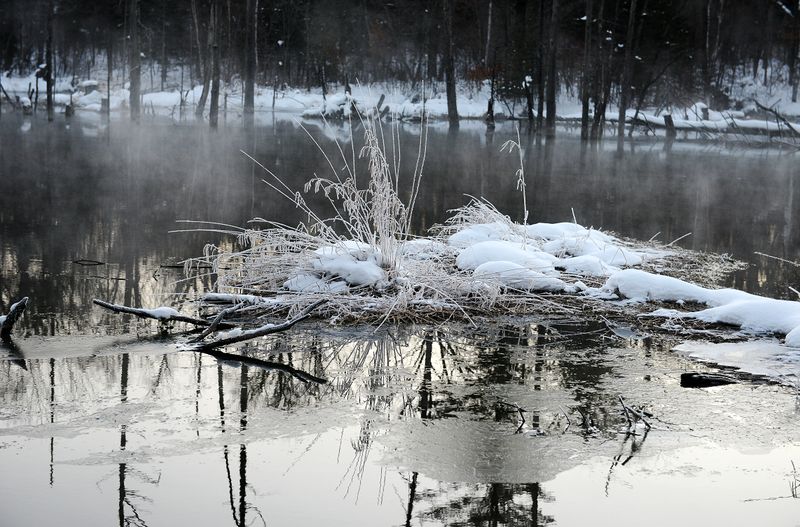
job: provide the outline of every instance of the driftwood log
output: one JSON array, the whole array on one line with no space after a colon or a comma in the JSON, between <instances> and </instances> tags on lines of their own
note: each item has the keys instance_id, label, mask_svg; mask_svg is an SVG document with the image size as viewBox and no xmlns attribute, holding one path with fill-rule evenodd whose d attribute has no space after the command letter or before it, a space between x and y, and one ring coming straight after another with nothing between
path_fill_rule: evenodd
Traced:
<instances>
[{"instance_id":1,"label":"driftwood log","mask_svg":"<svg viewBox=\"0 0 800 527\"><path fill-rule=\"evenodd\" d=\"M10 309L8 314L4 317L0 317L0 338L5 341L10 340L13 327L16 322L25 310L25 309L30 298L26 297L13 304Z\"/></svg>"}]
</instances>

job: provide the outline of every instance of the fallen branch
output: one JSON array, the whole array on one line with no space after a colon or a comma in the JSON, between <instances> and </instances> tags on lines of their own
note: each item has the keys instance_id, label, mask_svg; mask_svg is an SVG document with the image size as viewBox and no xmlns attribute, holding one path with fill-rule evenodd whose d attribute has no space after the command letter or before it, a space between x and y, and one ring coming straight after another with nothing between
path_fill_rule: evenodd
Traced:
<instances>
[{"instance_id":1,"label":"fallen branch","mask_svg":"<svg viewBox=\"0 0 800 527\"><path fill-rule=\"evenodd\" d=\"M218 329L224 317L235 312L245 305L243 302L222 310L218 313L209 326L195 338L189 341L193 343L202 341L204 338Z\"/></svg>"},{"instance_id":2,"label":"fallen branch","mask_svg":"<svg viewBox=\"0 0 800 527\"><path fill-rule=\"evenodd\" d=\"M250 330L246 330L232 336L205 343L199 345L197 349L202 351L225 346L257 338L271 334L288 330L297 323L309 317L316 308L327 302L325 298L308 306L292 318L280 324L269 324Z\"/></svg>"},{"instance_id":3,"label":"fallen branch","mask_svg":"<svg viewBox=\"0 0 800 527\"><path fill-rule=\"evenodd\" d=\"M10 309L8 315L0 316L0 337L3 340L10 340L13 327L26 308L29 298L25 297L13 304Z\"/></svg>"},{"instance_id":4,"label":"fallen branch","mask_svg":"<svg viewBox=\"0 0 800 527\"><path fill-rule=\"evenodd\" d=\"M153 319L162 322L174 321L187 323L204 327L210 326L213 323L204 319L197 318L182 314L172 308L166 307L161 307L151 310L136 308L108 303L98 299L94 299L93 303L108 310L119 313L133 314L141 318ZM223 329L231 329L235 327L232 323L218 322L217 327Z\"/></svg>"}]
</instances>

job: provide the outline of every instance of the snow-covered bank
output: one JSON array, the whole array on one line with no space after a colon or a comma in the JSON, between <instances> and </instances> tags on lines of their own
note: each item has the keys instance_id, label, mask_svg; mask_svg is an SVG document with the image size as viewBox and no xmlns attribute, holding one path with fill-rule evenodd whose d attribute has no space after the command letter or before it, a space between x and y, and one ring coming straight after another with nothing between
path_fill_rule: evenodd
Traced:
<instances>
[{"instance_id":1,"label":"snow-covered bank","mask_svg":"<svg viewBox=\"0 0 800 527\"><path fill-rule=\"evenodd\" d=\"M256 87L254 103L256 112L312 118L340 119L348 117L353 106L362 112L378 109L401 121L420 121L424 115L430 120L448 120L447 101L442 83L422 86L405 83L376 83L367 85L354 84L348 94L343 86L331 85L325 94L320 87L305 89L261 85ZM701 101L685 108L644 108L640 111L628 110L628 121L640 125L642 132L649 127L664 128L664 115L671 115L676 131L723 133L736 132L785 133L787 127L773 118L752 115L757 109L752 99L742 110L723 109L714 111ZM55 86L55 105L63 110L69 104L74 111L101 112L104 99L108 98L111 112L127 111L129 94L126 88L112 87L110 94L105 81L88 80L77 83L58 77ZM194 115L195 106L201 98L202 86L198 85L188 89L145 90L142 96L143 113L176 117ZM485 119L491 92L489 83L461 82L457 86L457 108L461 119ZM557 99L557 121L576 122L581 118L581 104L576 91L564 85ZM241 84L235 83L221 87L220 112L237 116L243 112L243 93ZM527 117L523 100L498 98L494 105L495 118L499 119ZM27 97L29 88L37 86L35 75L24 77L2 77L3 88L14 96ZM618 109L610 103L604 116L609 123L618 120ZM44 84L40 78L38 107L44 106ZM770 97L764 97L766 103L775 104L778 111L795 107L778 104ZM799 104L796 112L785 115L800 114Z\"/></svg>"}]
</instances>

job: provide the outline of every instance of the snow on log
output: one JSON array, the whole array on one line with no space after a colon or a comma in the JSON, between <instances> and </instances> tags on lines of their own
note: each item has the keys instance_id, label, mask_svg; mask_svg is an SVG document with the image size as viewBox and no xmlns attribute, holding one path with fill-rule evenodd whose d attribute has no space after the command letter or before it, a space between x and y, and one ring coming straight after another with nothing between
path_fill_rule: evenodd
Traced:
<instances>
[{"instance_id":1,"label":"snow on log","mask_svg":"<svg viewBox=\"0 0 800 527\"><path fill-rule=\"evenodd\" d=\"M10 340L12 330L14 325L24 311L29 300L29 297L25 297L13 304L10 309L8 314L0 317L0 337L4 340Z\"/></svg>"},{"instance_id":2,"label":"snow on log","mask_svg":"<svg viewBox=\"0 0 800 527\"><path fill-rule=\"evenodd\" d=\"M171 321L182 322L204 327L210 326L213 322L203 319L197 318L182 314L173 308L164 306L152 309L146 309L136 308L108 303L98 299L94 299L93 303L99 306L114 312L121 313L132 314L142 318L154 319L163 322ZM236 326L223 322L218 322L217 326L222 329L230 329Z\"/></svg>"}]
</instances>

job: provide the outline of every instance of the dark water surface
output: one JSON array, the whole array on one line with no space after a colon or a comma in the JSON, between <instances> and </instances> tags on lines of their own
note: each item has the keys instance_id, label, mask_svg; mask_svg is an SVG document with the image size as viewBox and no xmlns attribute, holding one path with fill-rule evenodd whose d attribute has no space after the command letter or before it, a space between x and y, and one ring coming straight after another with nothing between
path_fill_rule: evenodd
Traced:
<instances>
[{"instance_id":1,"label":"dark water surface","mask_svg":"<svg viewBox=\"0 0 800 527\"><path fill-rule=\"evenodd\" d=\"M319 323L237 350L308 371L329 380L325 385L306 384L279 371L219 362L210 356L178 351L174 336L158 337L155 325L99 312L90 299L148 306L168 304L189 311L196 294L211 287L212 278L202 274L186 279L176 263L201 253L204 242L232 243L216 233L167 233L187 226L175 220L202 220L241 225L255 215L291 224L303 219L295 208L259 181L265 175L238 152L244 148L298 190L312 174L330 175L329 163L291 119L257 127L252 133L233 127L216 131L159 120L138 126L83 118L51 125L4 114L0 123L0 312L23 295L32 299L13 341L0 349L0 525L620 525L642 521L652 525L799 525L800 501L791 497L792 461L800 468L800 421L795 390L775 385L737 385L706 390L680 389L680 372L708 368L670 350L677 340L624 341L602 328L553 320L507 320L470 327L334 328ZM531 221L577 221L633 237L669 241L691 232L680 246L729 253L752 264L727 283L757 293L790 298L800 282L796 267L753 254L759 252L791 260L800 259L797 211L800 195L795 158L775 151L742 151L685 143L666 153L661 143L639 143L621 158L611 150L594 151L567 137L541 146L524 135ZM523 199L515 189L517 159L499 151L502 143L517 136L509 124L488 137L482 127L466 125L456 133L430 127L423 184L415 220L420 233L466 202L465 194L484 197L519 221ZM306 124L338 168L342 160L329 138L337 137L350 157L349 131ZM653 429L630 437L618 398L648 409ZM402 167L414 168L419 129L402 128Z\"/></svg>"}]
</instances>

